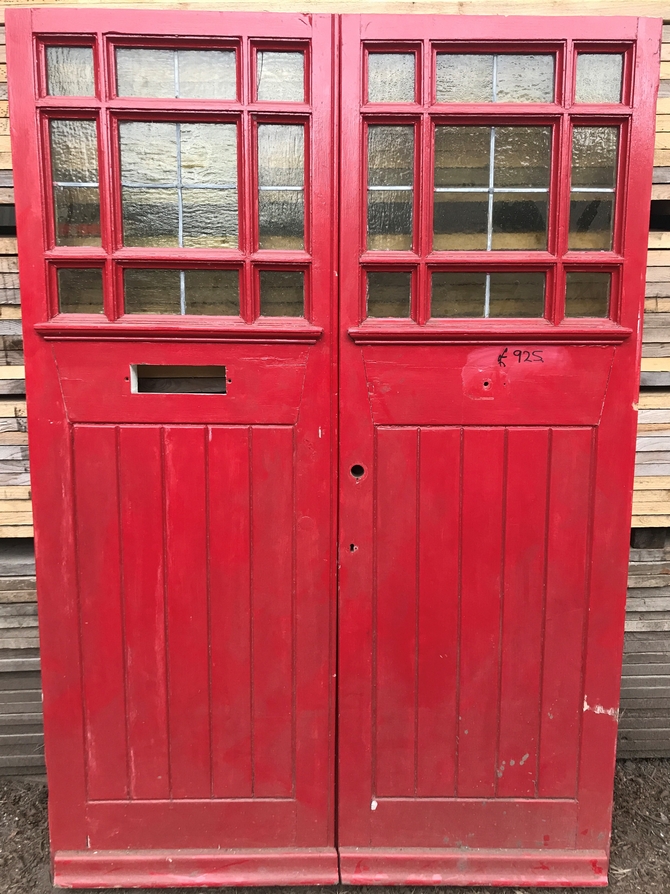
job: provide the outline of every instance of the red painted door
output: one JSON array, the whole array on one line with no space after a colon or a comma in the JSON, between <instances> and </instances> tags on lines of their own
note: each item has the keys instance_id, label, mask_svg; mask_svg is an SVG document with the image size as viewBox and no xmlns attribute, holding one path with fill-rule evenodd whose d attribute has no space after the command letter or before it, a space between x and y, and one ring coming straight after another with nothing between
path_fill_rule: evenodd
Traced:
<instances>
[{"instance_id":1,"label":"red painted door","mask_svg":"<svg viewBox=\"0 0 670 894\"><path fill-rule=\"evenodd\" d=\"M52 851L57 883L77 886L335 883L398 883L605 884L623 625L659 23L632 19L547 19L200 14L43 9L9 11L7 25L39 588ZM339 627L334 621L339 452ZM335 682L338 700L338 785L335 780Z\"/></svg>"},{"instance_id":2,"label":"red painted door","mask_svg":"<svg viewBox=\"0 0 670 894\"><path fill-rule=\"evenodd\" d=\"M333 522L331 457L334 428L331 337L333 188L332 17L38 9L7 16L31 443L51 837L56 883L77 886L333 883L338 879L333 820Z\"/></svg>"},{"instance_id":3,"label":"red painted door","mask_svg":"<svg viewBox=\"0 0 670 894\"><path fill-rule=\"evenodd\" d=\"M345 16L342 43L342 114L341 367L338 813L341 878L352 884L606 884L634 454L637 378L660 22L628 19L529 19Z\"/></svg>"}]
</instances>

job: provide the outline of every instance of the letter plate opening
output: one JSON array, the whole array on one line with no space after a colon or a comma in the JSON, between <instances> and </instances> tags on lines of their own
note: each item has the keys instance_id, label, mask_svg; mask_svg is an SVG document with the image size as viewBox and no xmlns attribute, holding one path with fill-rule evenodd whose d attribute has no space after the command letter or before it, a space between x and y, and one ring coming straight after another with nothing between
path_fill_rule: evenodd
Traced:
<instances>
[{"instance_id":1,"label":"letter plate opening","mask_svg":"<svg viewBox=\"0 0 670 894\"><path fill-rule=\"evenodd\" d=\"M201 366L141 365L131 365L131 393L174 394L226 394L226 366Z\"/></svg>"}]
</instances>

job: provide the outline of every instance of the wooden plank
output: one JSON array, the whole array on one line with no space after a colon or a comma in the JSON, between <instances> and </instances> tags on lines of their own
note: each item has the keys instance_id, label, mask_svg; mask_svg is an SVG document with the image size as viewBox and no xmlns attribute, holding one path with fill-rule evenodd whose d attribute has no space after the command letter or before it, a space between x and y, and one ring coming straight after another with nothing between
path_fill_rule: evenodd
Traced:
<instances>
[{"instance_id":1,"label":"wooden plank","mask_svg":"<svg viewBox=\"0 0 670 894\"><path fill-rule=\"evenodd\" d=\"M657 477L636 477L634 486L636 490L640 489L652 489L650 490L670 488L670 476L659 476Z\"/></svg>"},{"instance_id":2,"label":"wooden plank","mask_svg":"<svg viewBox=\"0 0 670 894\"><path fill-rule=\"evenodd\" d=\"M168 718L165 652L166 642L164 592L164 558L163 525L155 521L163 518L163 491L161 478L162 450L159 428L138 426L122 428L119 433L119 465L121 500L121 529L123 556L125 627L127 656L127 705L130 758L133 771L131 778L131 797L147 799L167 799L170 794L168 745Z\"/></svg>"},{"instance_id":3,"label":"wooden plank","mask_svg":"<svg viewBox=\"0 0 670 894\"><path fill-rule=\"evenodd\" d=\"M655 137L655 141L654 145L656 150L663 150L670 149L670 133L664 132L657 132ZM670 67L670 62L667 62L668 66Z\"/></svg>"},{"instance_id":4,"label":"wooden plank","mask_svg":"<svg viewBox=\"0 0 670 894\"><path fill-rule=\"evenodd\" d=\"M640 515L634 514L631 521L631 527L635 528L648 527L670 527L670 513L666 515Z\"/></svg>"},{"instance_id":5,"label":"wooden plank","mask_svg":"<svg viewBox=\"0 0 670 894\"><path fill-rule=\"evenodd\" d=\"M654 163L653 161L655 167L665 167L670 166L670 150L655 150L654 153ZM0 165L2 165L2 153L0 153Z\"/></svg>"},{"instance_id":6,"label":"wooden plank","mask_svg":"<svg viewBox=\"0 0 670 894\"><path fill-rule=\"evenodd\" d=\"M649 249L666 249L670 248L670 232L651 231L649 234L648 243ZM669 162L670 164L670 151L668 154Z\"/></svg>"},{"instance_id":7,"label":"wooden plank","mask_svg":"<svg viewBox=\"0 0 670 894\"><path fill-rule=\"evenodd\" d=\"M32 526L0 526L0 538L7 537L7 538L20 537L34 537L34 530Z\"/></svg>"},{"instance_id":8,"label":"wooden plank","mask_svg":"<svg viewBox=\"0 0 670 894\"><path fill-rule=\"evenodd\" d=\"M661 266L666 267L670 266L670 251L666 250L652 250L648 252L647 259L647 266Z\"/></svg>"},{"instance_id":9,"label":"wooden plank","mask_svg":"<svg viewBox=\"0 0 670 894\"><path fill-rule=\"evenodd\" d=\"M0 499L13 500L31 500L31 488L27 486L18 486L16 487L0 487ZM2 558L0 555L0 573L1 575L2 563Z\"/></svg>"},{"instance_id":10,"label":"wooden plank","mask_svg":"<svg viewBox=\"0 0 670 894\"><path fill-rule=\"evenodd\" d=\"M206 516L205 428L176 426L164 429L165 504L168 652L168 679L170 734L171 795L176 798L208 798L210 793L209 650L207 566L207 531L202 521Z\"/></svg>"},{"instance_id":11,"label":"wooden plank","mask_svg":"<svg viewBox=\"0 0 670 894\"><path fill-rule=\"evenodd\" d=\"M670 199L670 184L654 183L652 186L652 200L665 200ZM670 130L670 123L668 126L668 130Z\"/></svg>"},{"instance_id":12,"label":"wooden plank","mask_svg":"<svg viewBox=\"0 0 670 894\"><path fill-rule=\"evenodd\" d=\"M121 585L116 433L114 427L78 425L74 428L76 536L79 547L78 575L81 622L87 634L81 641L84 696L89 796L95 800L127 798L129 789L126 732L123 613Z\"/></svg>"},{"instance_id":13,"label":"wooden plank","mask_svg":"<svg viewBox=\"0 0 670 894\"><path fill-rule=\"evenodd\" d=\"M663 358L646 358L642 360L641 367L642 371L647 371L651 372L660 371L670 371L670 360Z\"/></svg>"},{"instance_id":14,"label":"wooden plank","mask_svg":"<svg viewBox=\"0 0 670 894\"><path fill-rule=\"evenodd\" d=\"M545 575L545 539L547 508L546 502L549 446L547 430L517 430L509 430L507 442L506 508L504 554L504 582L501 656L502 664L501 673L497 797L535 797L536 793L541 704L543 619L543 594Z\"/></svg>"},{"instance_id":15,"label":"wooden plank","mask_svg":"<svg viewBox=\"0 0 670 894\"><path fill-rule=\"evenodd\" d=\"M460 431L456 429L426 429L420 433L419 577L418 710L417 796L453 796L456 789L456 747L458 724L457 694L458 666L458 615L460 464ZM437 750L434 746L435 741L445 742L445 747Z\"/></svg>"},{"instance_id":16,"label":"wooden plank","mask_svg":"<svg viewBox=\"0 0 670 894\"><path fill-rule=\"evenodd\" d=\"M208 461L210 573L212 730L212 793L214 797L251 797L253 793L252 780L251 708L251 646L249 634L251 621L250 586L250 498L249 429L215 426L209 430Z\"/></svg>"},{"instance_id":17,"label":"wooden plank","mask_svg":"<svg viewBox=\"0 0 670 894\"><path fill-rule=\"evenodd\" d=\"M461 619L458 783L458 797L488 797L494 795L496 783L495 763L497 739L498 683L498 660L500 644L500 600L502 533L501 518L490 508L503 506L504 432L499 429L485 430L468 430L464 432L462 504L462 531L478 531L477 537L462 537L461 582Z\"/></svg>"}]
</instances>

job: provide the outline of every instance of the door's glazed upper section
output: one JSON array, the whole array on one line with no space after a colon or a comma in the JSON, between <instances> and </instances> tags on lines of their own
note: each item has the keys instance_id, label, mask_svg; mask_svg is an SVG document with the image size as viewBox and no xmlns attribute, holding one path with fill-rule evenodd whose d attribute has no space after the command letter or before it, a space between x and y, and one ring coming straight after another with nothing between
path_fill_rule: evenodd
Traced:
<instances>
[{"instance_id":1,"label":"door's glazed upper section","mask_svg":"<svg viewBox=\"0 0 670 894\"><path fill-rule=\"evenodd\" d=\"M324 185L332 173L326 161L331 149L315 158L316 134L330 141L322 117L330 102L331 71L324 73L308 27L290 28L285 20L276 37L235 29L226 35L166 34L46 33L37 35L36 102L40 119L40 156L44 195L44 249L47 262L48 320L72 329L115 321L130 327L182 317L181 326L286 328L315 337L320 315L314 305L314 266L332 231L334 196Z\"/></svg>"},{"instance_id":2,"label":"door's glazed upper section","mask_svg":"<svg viewBox=\"0 0 670 894\"><path fill-rule=\"evenodd\" d=\"M380 329L380 319L434 329L456 319L517 319L538 327L619 325L624 241L621 200L626 184L635 46L632 41L518 40L398 39L380 40L362 35L360 84L344 84L347 109L360 120L357 144L346 149L364 185L357 246L347 238L347 247L360 261L358 324L371 331Z\"/></svg>"}]
</instances>

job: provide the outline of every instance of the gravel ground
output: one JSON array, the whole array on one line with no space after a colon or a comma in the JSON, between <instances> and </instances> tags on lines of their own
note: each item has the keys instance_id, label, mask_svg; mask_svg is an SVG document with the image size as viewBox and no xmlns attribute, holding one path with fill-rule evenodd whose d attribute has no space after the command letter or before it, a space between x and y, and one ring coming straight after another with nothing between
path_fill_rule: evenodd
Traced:
<instances>
[{"instance_id":1,"label":"gravel ground","mask_svg":"<svg viewBox=\"0 0 670 894\"><path fill-rule=\"evenodd\" d=\"M609 891L613 894L670 894L670 760L619 761L616 774L614 823ZM46 811L46 785L42 779L0 779L0 894L48 894L59 889L53 888L49 880ZM276 894L338 894L335 888L281 888ZM396 888L387 890L392 894L420 894L422 889ZM358 888L354 894L383 894L384 888ZM239 888L239 894L267 894L267 889ZM170 889L171 894L193 894L194 888ZM441 888L443 894L456 894L464 888ZM515 894L520 889L494 889L501 894ZM468 888L472 894L483 894L492 889ZM564 890L544 888L545 892ZM594 891L585 888L572 891ZM237 889L218 889L232 892Z\"/></svg>"}]
</instances>

